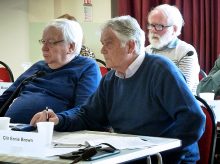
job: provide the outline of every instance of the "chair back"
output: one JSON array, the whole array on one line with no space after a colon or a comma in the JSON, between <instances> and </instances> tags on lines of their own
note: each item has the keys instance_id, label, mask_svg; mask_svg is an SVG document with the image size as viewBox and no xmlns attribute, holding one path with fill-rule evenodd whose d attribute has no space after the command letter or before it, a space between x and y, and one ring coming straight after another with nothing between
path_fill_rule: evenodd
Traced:
<instances>
[{"instance_id":1,"label":"chair back","mask_svg":"<svg viewBox=\"0 0 220 164\"><path fill-rule=\"evenodd\" d=\"M97 64L98 63L102 76L104 76L109 70L110 72L110 69L106 67L106 63L102 60L100 59L96 59Z\"/></svg>"},{"instance_id":2,"label":"chair back","mask_svg":"<svg viewBox=\"0 0 220 164\"><path fill-rule=\"evenodd\" d=\"M2 65L0 68L0 82L14 82L14 78L11 70L8 65L1 61L0 60L0 65Z\"/></svg>"},{"instance_id":3,"label":"chair back","mask_svg":"<svg viewBox=\"0 0 220 164\"><path fill-rule=\"evenodd\" d=\"M200 81L205 77L207 77L207 75L205 71L201 69L200 68L199 77L199 81Z\"/></svg>"},{"instance_id":4,"label":"chair back","mask_svg":"<svg viewBox=\"0 0 220 164\"><path fill-rule=\"evenodd\" d=\"M203 111L206 116L206 121L205 130L203 134L198 143L199 147L200 155L200 160L196 163L199 164L213 164L214 162L214 158L215 150L217 135L217 123L214 112L212 110L205 100L200 97L196 96L195 96L197 100L198 100Z\"/></svg>"}]
</instances>

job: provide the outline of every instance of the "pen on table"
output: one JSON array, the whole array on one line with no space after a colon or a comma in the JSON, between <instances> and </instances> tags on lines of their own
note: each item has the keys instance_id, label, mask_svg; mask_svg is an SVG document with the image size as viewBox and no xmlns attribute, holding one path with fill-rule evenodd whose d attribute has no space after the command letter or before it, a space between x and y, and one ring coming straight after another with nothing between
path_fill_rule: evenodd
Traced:
<instances>
[{"instance_id":1,"label":"pen on table","mask_svg":"<svg viewBox=\"0 0 220 164\"><path fill-rule=\"evenodd\" d=\"M86 148L91 147L89 145L85 144L78 144L64 143L54 143L53 147L55 148L82 148L82 147ZM99 149L103 147L99 145L95 145L97 146L93 146L97 149ZM80 150L82 149L78 149Z\"/></svg>"},{"instance_id":2,"label":"pen on table","mask_svg":"<svg viewBox=\"0 0 220 164\"><path fill-rule=\"evenodd\" d=\"M56 143L52 146L55 148L76 148L85 147L88 145L78 144L70 144L66 143L68 144L62 143Z\"/></svg>"},{"instance_id":3,"label":"pen on table","mask_svg":"<svg viewBox=\"0 0 220 164\"><path fill-rule=\"evenodd\" d=\"M48 107L46 107L46 119L47 123L49 120L48 111Z\"/></svg>"}]
</instances>

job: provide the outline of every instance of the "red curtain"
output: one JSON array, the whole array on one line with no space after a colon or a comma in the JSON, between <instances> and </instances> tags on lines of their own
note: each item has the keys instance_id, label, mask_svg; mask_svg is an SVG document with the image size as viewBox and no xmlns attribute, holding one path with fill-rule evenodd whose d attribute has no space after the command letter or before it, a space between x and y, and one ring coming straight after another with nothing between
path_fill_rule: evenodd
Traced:
<instances>
[{"instance_id":1,"label":"red curtain","mask_svg":"<svg viewBox=\"0 0 220 164\"><path fill-rule=\"evenodd\" d=\"M185 23L184 27L183 27L181 36L179 38L194 46L197 51L199 59L200 66L207 74L213 66L215 61L220 53L220 45L218 47L218 43L220 44L220 22L217 20L220 20L220 0L117 0L117 15L130 15L136 18L143 29L147 33L146 27L147 21L147 15L150 10L154 7L158 5L166 3L166 4L175 5L179 8L183 16ZM145 45L149 44L147 40Z\"/></svg>"}]
</instances>

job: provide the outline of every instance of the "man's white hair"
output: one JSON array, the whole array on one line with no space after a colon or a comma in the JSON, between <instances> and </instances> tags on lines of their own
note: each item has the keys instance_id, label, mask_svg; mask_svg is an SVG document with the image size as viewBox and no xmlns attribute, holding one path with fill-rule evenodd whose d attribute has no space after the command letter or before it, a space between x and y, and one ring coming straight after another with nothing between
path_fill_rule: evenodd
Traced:
<instances>
[{"instance_id":1,"label":"man's white hair","mask_svg":"<svg viewBox=\"0 0 220 164\"><path fill-rule=\"evenodd\" d=\"M160 5L154 8L151 12L155 10L157 10L162 11L167 18L168 22L167 21L168 25L175 25L177 27L176 36L179 36L181 34L181 30L184 24L184 21L182 15L179 10L176 6L172 6L167 4L164 4Z\"/></svg>"}]
</instances>

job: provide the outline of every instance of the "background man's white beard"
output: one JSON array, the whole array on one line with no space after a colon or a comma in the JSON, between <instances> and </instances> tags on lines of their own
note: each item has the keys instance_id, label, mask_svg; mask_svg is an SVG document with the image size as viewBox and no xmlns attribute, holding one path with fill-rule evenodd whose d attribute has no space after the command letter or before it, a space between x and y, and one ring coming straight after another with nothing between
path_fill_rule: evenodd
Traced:
<instances>
[{"instance_id":1,"label":"background man's white beard","mask_svg":"<svg viewBox=\"0 0 220 164\"><path fill-rule=\"evenodd\" d=\"M169 44L174 38L174 36L173 36L168 32L166 33L162 36L156 35L152 33L149 33L148 38L149 36L149 41L152 47L156 49L160 49ZM157 39L153 39L153 37L157 37Z\"/></svg>"},{"instance_id":2,"label":"background man's white beard","mask_svg":"<svg viewBox=\"0 0 220 164\"><path fill-rule=\"evenodd\" d=\"M158 40L149 39L150 45L151 43L152 48L159 49L165 46L166 44L167 43L162 43L160 42L162 41Z\"/></svg>"},{"instance_id":3,"label":"background man's white beard","mask_svg":"<svg viewBox=\"0 0 220 164\"><path fill-rule=\"evenodd\" d=\"M155 40L151 38L150 37L149 41L152 47L156 49L160 49L169 44L173 39L173 37L163 36L159 38L160 39Z\"/></svg>"}]
</instances>

